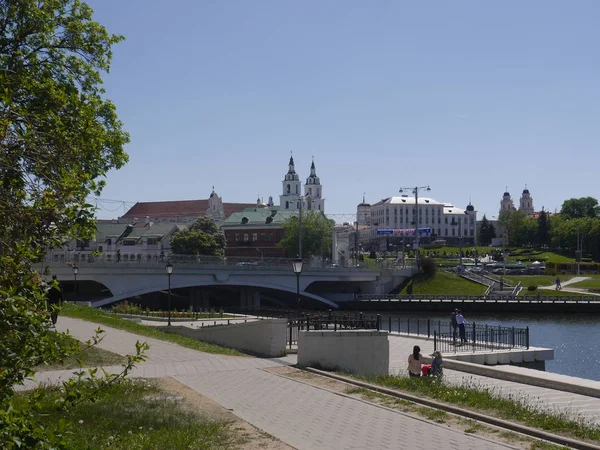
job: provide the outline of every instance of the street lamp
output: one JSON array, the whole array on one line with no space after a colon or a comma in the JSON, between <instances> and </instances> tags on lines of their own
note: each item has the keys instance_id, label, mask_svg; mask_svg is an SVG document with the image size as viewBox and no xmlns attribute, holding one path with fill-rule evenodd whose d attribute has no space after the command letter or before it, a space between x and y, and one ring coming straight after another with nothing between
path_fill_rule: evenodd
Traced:
<instances>
[{"instance_id":1,"label":"street lamp","mask_svg":"<svg viewBox=\"0 0 600 450\"><path fill-rule=\"evenodd\" d=\"M419 191L424 189L427 191L431 191L429 185L425 186L405 187L400 188L399 191L401 194L405 190L409 190L411 189L415 196L415 215L414 219L415 225L415 262L418 270L419 266L419 243L420 239L419 230L418 200L418 195Z\"/></svg>"},{"instance_id":2,"label":"street lamp","mask_svg":"<svg viewBox=\"0 0 600 450\"><path fill-rule=\"evenodd\" d=\"M455 219L455 217L452 218L451 226L454 228L458 225L458 229L459 243L459 264L461 272L463 270L462 255L462 218L459 218L458 224L457 223Z\"/></svg>"},{"instance_id":3,"label":"street lamp","mask_svg":"<svg viewBox=\"0 0 600 450\"><path fill-rule=\"evenodd\" d=\"M75 291L75 295L76 301L78 298L78 290L77 279L77 275L79 271L79 269L77 265L74 265L72 269L73 271L74 277Z\"/></svg>"},{"instance_id":4,"label":"street lamp","mask_svg":"<svg viewBox=\"0 0 600 450\"><path fill-rule=\"evenodd\" d=\"M173 266L171 262L169 261L166 266L166 271L168 275L168 326L171 326L171 275L173 271Z\"/></svg>"},{"instance_id":5,"label":"street lamp","mask_svg":"<svg viewBox=\"0 0 600 450\"><path fill-rule=\"evenodd\" d=\"M293 271L296 275L297 279L297 315L299 318L300 314L300 290L299 281L300 275L302 272L304 263L302 259L303 258L297 258L292 261L292 265Z\"/></svg>"}]
</instances>

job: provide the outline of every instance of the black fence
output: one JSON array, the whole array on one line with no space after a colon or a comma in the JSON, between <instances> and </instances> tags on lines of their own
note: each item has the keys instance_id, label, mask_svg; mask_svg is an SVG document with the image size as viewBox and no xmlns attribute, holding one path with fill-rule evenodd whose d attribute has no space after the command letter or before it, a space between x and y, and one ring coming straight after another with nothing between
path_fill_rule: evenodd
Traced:
<instances>
[{"instance_id":1,"label":"black fence","mask_svg":"<svg viewBox=\"0 0 600 450\"><path fill-rule=\"evenodd\" d=\"M600 296L590 295L559 295L555 296L551 295L525 295L521 296L509 295L497 295L493 294L485 295L435 294L370 294L355 294L355 301L370 303L381 303L385 304L395 302L399 303L406 302L412 303L451 302L467 303L465 302L506 303L531 304L542 303L600 303Z\"/></svg>"},{"instance_id":2,"label":"black fence","mask_svg":"<svg viewBox=\"0 0 600 450\"><path fill-rule=\"evenodd\" d=\"M435 330L433 334L434 342L434 350L438 350L444 353L471 352L523 348L529 349L530 344L529 339L529 327L522 328L481 325L472 324L465 327L464 335L461 336L460 330L443 333L439 333Z\"/></svg>"},{"instance_id":3,"label":"black fence","mask_svg":"<svg viewBox=\"0 0 600 450\"><path fill-rule=\"evenodd\" d=\"M348 330L380 330L380 316L364 316L361 314L352 316L345 315L341 316L335 315L325 315L321 316L317 315L310 316L310 315L299 318L290 319L288 322L288 327L287 346L290 348L298 343L298 335L300 330L308 331L331 330L329 331Z\"/></svg>"}]
</instances>

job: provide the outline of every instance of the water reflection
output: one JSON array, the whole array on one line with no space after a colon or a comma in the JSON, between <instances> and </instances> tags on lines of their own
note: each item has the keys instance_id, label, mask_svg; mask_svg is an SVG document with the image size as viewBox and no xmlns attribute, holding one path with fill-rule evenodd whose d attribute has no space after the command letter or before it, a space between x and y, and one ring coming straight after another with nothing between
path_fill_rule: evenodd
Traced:
<instances>
[{"instance_id":1,"label":"water reflection","mask_svg":"<svg viewBox=\"0 0 600 450\"><path fill-rule=\"evenodd\" d=\"M530 326L530 342L532 346L553 348L555 351L554 360L546 362L546 371L555 373L580 377L600 381L600 373L598 369L600 362L600 315L578 314L552 315L514 314L495 315L487 314L478 314L470 315L467 310L463 310L464 317L471 323L520 327ZM403 318L430 318L438 320L449 320L449 314L422 313L424 314L416 314L402 315Z\"/></svg>"}]
</instances>

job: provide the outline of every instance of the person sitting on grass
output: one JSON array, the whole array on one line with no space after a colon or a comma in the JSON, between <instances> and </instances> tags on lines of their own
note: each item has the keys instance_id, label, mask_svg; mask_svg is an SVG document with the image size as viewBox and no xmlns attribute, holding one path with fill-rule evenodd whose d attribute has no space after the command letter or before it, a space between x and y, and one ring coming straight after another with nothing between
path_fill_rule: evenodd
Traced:
<instances>
[{"instance_id":1,"label":"person sitting on grass","mask_svg":"<svg viewBox=\"0 0 600 450\"><path fill-rule=\"evenodd\" d=\"M432 355L431 371L430 375L437 376L441 376L443 373L443 362L442 355L440 351L435 351Z\"/></svg>"},{"instance_id":2,"label":"person sitting on grass","mask_svg":"<svg viewBox=\"0 0 600 450\"><path fill-rule=\"evenodd\" d=\"M413 348L413 352L408 358L408 369L409 377L420 377L421 373L422 357L420 353L420 347L415 345Z\"/></svg>"}]
</instances>

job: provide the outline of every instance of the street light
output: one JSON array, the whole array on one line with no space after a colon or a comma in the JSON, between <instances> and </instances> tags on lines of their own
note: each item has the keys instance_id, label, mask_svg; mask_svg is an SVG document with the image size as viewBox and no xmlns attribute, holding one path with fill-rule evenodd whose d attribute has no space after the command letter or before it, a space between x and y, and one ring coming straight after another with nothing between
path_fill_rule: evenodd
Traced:
<instances>
[{"instance_id":1,"label":"street light","mask_svg":"<svg viewBox=\"0 0 600 450\"><path fill-rule=\"evenodd\" d=\"M293 271L296 275L297 279L297 315L299 318L300 314L300 294L299 279L300 275L302 272L304 263L302 259L303 258L297 258L292 261L292 265Z\"/></svg>"},{"instance_id":2,"label":"street light","mask_svg":"<svg viewBox=\"0 0 600 450\"><path fill-rule=\"evenodd\" d=\"M173 266L171 262L169 261L166 266L166 271L168 275L168 326L171 326L171 275L173 271Z\"/></svg>"},{"instance_id":3,"label":"street light","mask_svg":"<svg viewBox=\"0 0 600 450\"><path fill-rule=\"evenodd\" d=\"M73 271L74 277L75 291L75 295L76 301L78 298L78 290L77 279L77 275L79 271L79 269L77 265L74 265L72 269Z\"/></svg>"},{"instance_id":4,"label":"street light","mask_svg":"<svg viewBox=\"0 0 600 450\"><path fill-rule=\"evenodd\" d=\"M405 190L409 190L411 189L415 196L415 215L414 219L415 225L415 262L418 270L419 266L419 243L420 239L419 230L418 200L418 195L419 191L424 189L427 191L431 191L429 185L425 186L405 187L400 188L399 191L401 194Z\"/></svg>"}]
</instances>

